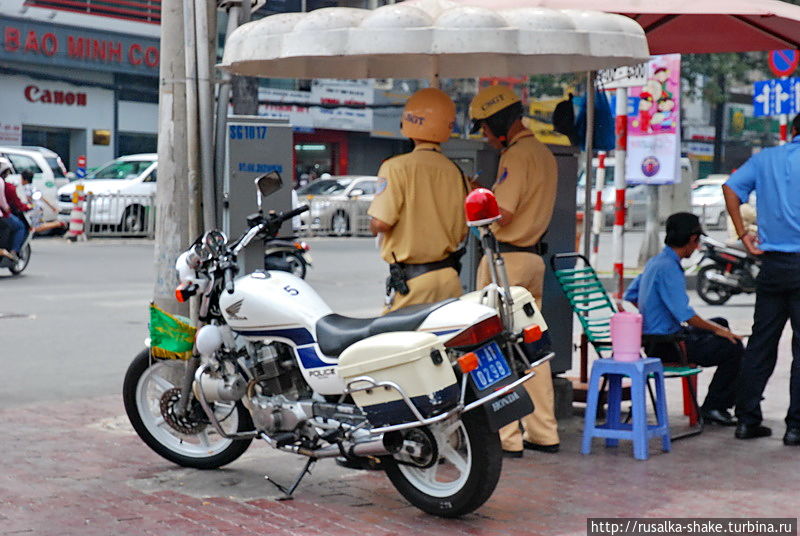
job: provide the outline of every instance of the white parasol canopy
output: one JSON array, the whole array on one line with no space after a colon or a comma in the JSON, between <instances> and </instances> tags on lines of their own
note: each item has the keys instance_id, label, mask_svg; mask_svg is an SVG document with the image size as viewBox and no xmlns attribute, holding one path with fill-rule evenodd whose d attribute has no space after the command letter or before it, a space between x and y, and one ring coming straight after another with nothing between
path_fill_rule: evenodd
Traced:
<instances>
[{"instance_id":1,"label":"white parasol canopy","mask_svg":"<svg viewBox=\"0 0 800 536\"><path fill-rule=\"evenodd\" d=\"M594 11L553 9L533 7L499 9L467 6L448 0L421 0L413 5L401 3L370 10L351 8L325 8L306 13L278 14L240 26L229 38L220 67L236 74L282 78L461 78L481 76L524 76L529 74L585 71L644 62L649 58L647 40L641 27L628 17Z\"/></svg>"}]
</instances>

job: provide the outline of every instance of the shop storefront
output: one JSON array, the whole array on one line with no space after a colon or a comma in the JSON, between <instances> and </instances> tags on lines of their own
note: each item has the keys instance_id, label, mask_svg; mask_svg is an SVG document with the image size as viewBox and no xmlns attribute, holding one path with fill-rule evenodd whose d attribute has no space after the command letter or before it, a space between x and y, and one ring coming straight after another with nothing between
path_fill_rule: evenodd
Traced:
<instances>
[{"instance_id":1,"label":"shop storefront","mask_svg":"<svg viewBox=\"0 0 800 536\"><path fill-rule=\"evenodd\" d=\"M336 175L355 174L374 175L384 159L403 151L403 139L396 127L399 123L400 111L406 95L396 96L396 105L386 106L390 102L384 95L385 91L376 89L372 80L336 80L321 79L313 81L309 91L290 90L263 86L259 92L259 114L271 118L288 120L294 128L293 142L294 180L298 182L318 177L325 173ZM393 130L375 126L384 123L394 125Z\"/></svg>"},{"instance_id":2,"label":"shop storefront","mask_svg":"<svg viewBox=\"0 0 800 536\"><path fill-rule=\"evenodd\" d=\"M47 147L60 155L68 168L75 169L78 156L85 155L89 167L97 166L120 155L156 151L158 102L157 83L159 51L157 38L40 22L35 20L0 16L0 133L0 143L7 145L34 145Z\"/></svg>"}]
</instances>

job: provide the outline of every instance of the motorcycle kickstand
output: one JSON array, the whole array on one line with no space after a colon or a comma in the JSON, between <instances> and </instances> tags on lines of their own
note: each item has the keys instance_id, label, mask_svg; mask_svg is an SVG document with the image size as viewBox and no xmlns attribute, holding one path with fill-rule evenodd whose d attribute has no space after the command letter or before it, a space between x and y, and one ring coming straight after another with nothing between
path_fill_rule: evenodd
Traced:
<instances>
[{"instance_id":1,"label":"motorcycle kickstand","mask_svg":"<svg viewBox=\"0 0 800 536\"><path fill-rule=\"evenodd\" d=\"M266 480L284 494L276 499L280 501L293 500L293 492L295 491L306 474L311 474L310 467L316 462L316 458L308 458L303 468L292 485L288 489L274 481L268 475L264 475Z\"/></svg>"}]
</instances>

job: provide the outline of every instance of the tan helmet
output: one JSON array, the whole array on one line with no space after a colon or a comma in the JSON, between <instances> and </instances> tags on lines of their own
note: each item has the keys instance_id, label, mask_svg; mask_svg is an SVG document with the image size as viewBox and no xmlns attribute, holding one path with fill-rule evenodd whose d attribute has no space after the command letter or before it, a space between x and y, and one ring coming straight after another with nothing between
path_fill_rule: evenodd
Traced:
<instances>
[{"instance_id":1,"label":"tan helmet","mask_svg":"<svg viewBox=\"0 0 800 536\"><path fill-rule=\"evenodd\" d=\"M469 112L472 123L470 132L475 133L480 130L481 125L485 122L495 136L499 138L504 142L509 128L513 121L522 116L522 106L520 97L508 87L503 85L491 85L481 90L472 100L469 108Z\"/></svg>"},{"instance_id":2,"label":"tan helmet","mask_svg":"<svg viewBox=\"0 0 800 536\"><path fill-rule=\"evenodd\" d=\"M401 117L401 131L403 135L411 139L440 143L448 140L453 129L456 115L456 107L451 98L441 90L434 88L425 88L414 93L407 101Z\"/></svg>"}]
</instances>

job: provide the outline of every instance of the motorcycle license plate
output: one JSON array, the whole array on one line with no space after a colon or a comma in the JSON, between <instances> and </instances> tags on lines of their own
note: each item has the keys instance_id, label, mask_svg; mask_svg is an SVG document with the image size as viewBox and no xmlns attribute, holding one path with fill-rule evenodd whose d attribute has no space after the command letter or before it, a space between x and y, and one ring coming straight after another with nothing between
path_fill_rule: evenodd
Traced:
<instances>
[{"instance_id":1,"label":"motorcycle license plate","mask_svg":"<svg viewBox=\"0 0 800 536\"><path fill-rule=\"evenodd\" d=\"M477 368L469 373L476 387L479 391L483 391L510 376L512 372L500 347L496 343L492 342L474 351L474 353L478 356L479 364Z\"/></svg>"}]
</instances>

